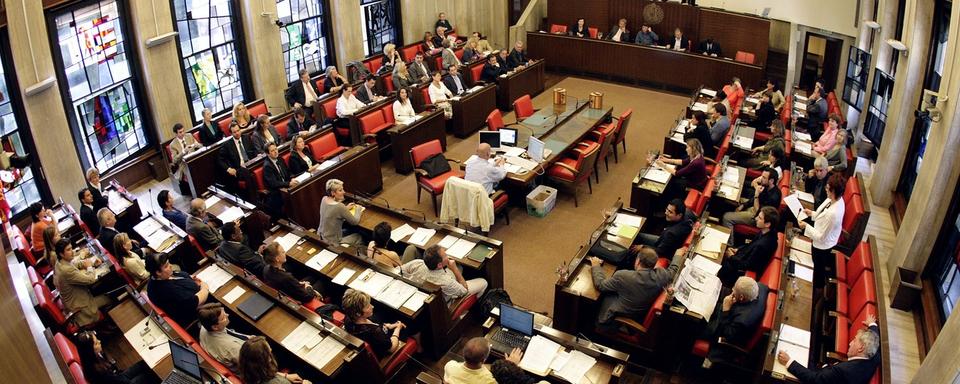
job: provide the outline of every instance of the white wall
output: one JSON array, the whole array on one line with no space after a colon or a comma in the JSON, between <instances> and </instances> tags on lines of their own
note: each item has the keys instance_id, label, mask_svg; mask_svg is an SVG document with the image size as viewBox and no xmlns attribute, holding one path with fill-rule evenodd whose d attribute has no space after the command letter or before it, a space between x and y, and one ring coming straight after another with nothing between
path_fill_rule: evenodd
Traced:
<instances>
[{"instance_id":1,"label":"white wall","mask_svg":"<svg viewBox=\"0 0 960 384\"><path fill-rule=\"evenodd\" d=\"M858 29L853 25L858 16L857 2L853 0L698 0L697 5L704 7L713 7L720 8L735 12L754 14L760 14L764 8L771 7L769 18L782 20L817 28L823 29L854 37L858 35Z\"/></svg>"}]
</instances>

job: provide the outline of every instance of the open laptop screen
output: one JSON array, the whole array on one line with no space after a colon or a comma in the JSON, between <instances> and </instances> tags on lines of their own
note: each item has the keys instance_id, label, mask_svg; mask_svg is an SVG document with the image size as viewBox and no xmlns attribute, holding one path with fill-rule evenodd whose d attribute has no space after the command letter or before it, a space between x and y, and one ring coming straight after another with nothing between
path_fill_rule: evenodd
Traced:
<instances>
[{"instance_id":1,"label":"open laptop screen","mask_svg":"<svg viewBox=\"0 0 960 384\"><path fill-rule=\"evenodd\" d=\"M485 143L489 144L491 148L496 149L500 147L501 145L500 133L497 131L479 131L479 139L480 143Z\"/></svg>"},{"instance_id":2,"label":"open laptop screen","mask_svg":"<svg viewBox=\"0 0 960 384\"><path fill-rule=\"evenodd\" d=\"M501 302L500 315L500 323L502 327L521 333L528 336L532 336L533 332L534 314L528 311L522 310L507 304Z\"/></svg>"},{"instance_id":3,"label":"open laptop screen","mask_svg":"<svg viewBox=\"0 0 960 384\"><path fill-rule=\"evenodd\" d=\"M201 371L199 365L199 360L197 354L193 351L171 340L169 341L170 349L174 367L178 370L193 377L198 380L201 380Z\"/></svg>"}]
</instances>

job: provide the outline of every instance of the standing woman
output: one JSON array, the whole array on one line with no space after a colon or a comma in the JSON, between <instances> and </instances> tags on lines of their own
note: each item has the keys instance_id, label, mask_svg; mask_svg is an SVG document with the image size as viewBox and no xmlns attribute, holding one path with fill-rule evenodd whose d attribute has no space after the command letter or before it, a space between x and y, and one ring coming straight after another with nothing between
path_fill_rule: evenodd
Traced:
<instances>
[{"instance_id":1,"label":"standing woman","mask_svg":"<svg viewBox=\"0 0 960 384\"><path fill-rule=\"evenodd\" d=\"M345 194L343 181L337 179L331 179L327 181L325 186L327 195L322 198L320 210L320 222L317 232L325 242L333 244L361 244L362 239L359 233L352 233L348 235L344 235L343 223L345 222L351 225L355 225L359 224L362 210L353 203L343 204ZM353 214L350 210L354 210Z\"/></svg>"},{"instance_id":2,"label":"standing woman","mask_svg":"<svg viewBox=\"0 0 960 384\"><path fill-rule=\"evenodd\" d=\"M251 135L251 140L257 153L260 154L266 154L269 144L275 144L278 146L284 142L285 138L281 137L270 121L268 116L264 114L257 117L257 127Z\"/></svg>"},{"instance_id":3,"label":"standing woman","mask_svg":"<svg viewBox=\"0 0 960 384\"><path fill-rule=\"evenodd\" d=\"M329 66L326 70L326 78L324 82L324 91L327 93L332 93L339 92L343 86L348 83L346 79L340 74L335 66Z\"/></svg>"},{"instance_id":4,"label":"standing woman","mask_svg":"<svg viewBox=\"0 0 960 384\"><path fill-rule=\"evenodd\" d=\"M568 33L570 36L581 37L589 37L589 32L588 27L586 27L584 18L579 18L575 24L571 26Z\"/></svg>"},{"instance_id":5,"label":"standing woman","mask_svg":"<svg viewBox=\"0 0 960 384\"><path fill-rule=\"evenodd\" d=\"M442 109L445 117L448 120L452 118L453 112L452 106L449 99L453 97L452 93L441 81L442 77L440 71L435 71L432 76L432 81L428 88L430 99L435 106Z\"/></svg>"},{"instance_id":6,"label":"standing woman","mask_svg":"<svg viewBox=\"0 0 960 384\"><path fill-rule=\"evenodd\" d=\"M305 172L312 171L319 167L314 156L311 149L305 145L305 141L302 135L296 135L293 140L293 151L289 160L289 170L292 177L296 177Z\"/></svg>"},{"instance_id":7,"label":"standing woman","mask_svg":"<svg viewBox=\"0 0 960 384\"><path fill-rule=\"evenodd\" d=\"M119 384L144 384L157 382L151 368L142 360L124 370L120 370L115 360L106 355L99 340L93 331L85 331L78 334L76 338L76 345L79 359L83 370L84 376L90 383Z\"/></svg>"},{"instance_id":8,"label":"standing woman","mask_svg":"<svg viewBox=\"0 0 960 384\"><path fill-rule=\"evenodd\" d=\"M395 121L402 124L408 124L416 115L416 113L409 98L407 88L399 88L397 100L393 104L393 112Z\"/></svg>"},{"instance_id":9,"label":"standing woman","mask_svg":"<svg viewBox=\"0 0 960 384\"><path fill-rule=\"evenodd\" d=\"M239 102L234 105L232 116L233 120L241 130L245 129L251 126L254 122L254 118L252 117L244 104Z\"/></svg>"},{"instance_id":10,"label":"standing woman","mask_svg":"<svg viewBox=\"0 0 960 384\"><path fill-rule=\"evenodd\" d=\"M808 215L813 221L812 225L804 221L799 222L798 226L802 230L804 235L810 238L812 243L812 253L814 264L814 287L823 287L826 276L826 266L834 262L832 248L838 243L842 230L843 215L845 211L845 203L842 198L845 186L845 180L843 175L839 173L834 173L829 178L825 187L827 198L815 211L804 209L804 213Z\"/></svg>"},{"instance_id":11,"label":"standing woman","mask_svg":"<svg viewBox=\"0 0 960 384\"><path fill-rule=\"evenodd\" d=\"M73 262L75 256L74 251L68 239L60 239L55 246L55 251L58 259L54 269L54 284L60 292L61 298L65 308L70 312L77 312L74 320L77 325L82 327L96 322L99 318L99 308L109 305L112 301L105 295L93 296L88 287L97 281L96 273L89 269L80 270Z\"/></svg>"}]
</instances>

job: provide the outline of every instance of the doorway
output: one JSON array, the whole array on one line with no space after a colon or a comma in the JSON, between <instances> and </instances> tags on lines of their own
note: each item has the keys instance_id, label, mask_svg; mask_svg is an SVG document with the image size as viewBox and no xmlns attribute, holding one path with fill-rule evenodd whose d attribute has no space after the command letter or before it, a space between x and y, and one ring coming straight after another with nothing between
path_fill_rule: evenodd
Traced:
<instances>
[{"instance_id":1,"label":"doorway","mask_svg":"<svg viewBox=\"0 0 960 384\"><path fill-rule=\"evenodd\" d=\"M805 40L799 85L801 89L812 90L817 79L822 79L827 91L833 90L836 85L842 53L843 40L815 33L807 32Z\"/></svg>"}]
</instances>

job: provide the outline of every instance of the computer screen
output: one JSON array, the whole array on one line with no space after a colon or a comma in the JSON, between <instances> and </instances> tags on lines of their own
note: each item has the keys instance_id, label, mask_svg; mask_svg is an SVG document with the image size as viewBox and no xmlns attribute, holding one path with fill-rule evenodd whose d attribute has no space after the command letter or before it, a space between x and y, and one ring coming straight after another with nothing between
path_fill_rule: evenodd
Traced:
<instances>
[{"instance_id":1,"label":"computer screen","mask_svg":"<svg viewBox=\"0 0 960 384\"><path fill-rule=\"evenodd\" d=\"M543 160L545 146L544 142L536 138L531 136L529 140L528 145L527 151L530 158L535 161L539 162Z\"/></svg>"},{"instance_id":2,"label":"computer screen","mask_svg":"<svg viewBox=\"0 0 960 384\"><path fill-rule=\"evenodd\" d=\"M193 351L171 340L170 339L169 344L174 367L179 370L199 380L201 379L201 371L199 365L199 360L197 354Z\"/></svg>"},{"instance_id":3,"label":"computer screen","mask_svg":"<svg viewBox=\"0 0 960 384\"><path fill-rule=\"evenodd\" d=\"M491 148L496 149L501 146L500 133L497 131L479 131L479 143L485 143L489 144Z\"/></svg>"},{"instance_id":4,"label":"computer screen","mask_svg":"<svg viewBox=\"0 0 960 384\"><path fill-rule=\"evenodd\" d=\"M518 332L522 333L528 336L532 336L533 332L534 314L528 311L522 310L507 304L501 302L500 313L500 322L502 327Z\"/></svg>"},{"instance_id":5,"label":"computer screen","mask_svg":"<svg viewBox=\"0 0 960 384\"><path fill-rule=\"evenodd\" d=\"M517 138L518 130L511 128L499 128L500 136L500 142L502 146L512 146L510 147L516 146L517 142Z\"/></svg>"}]
</instances>

